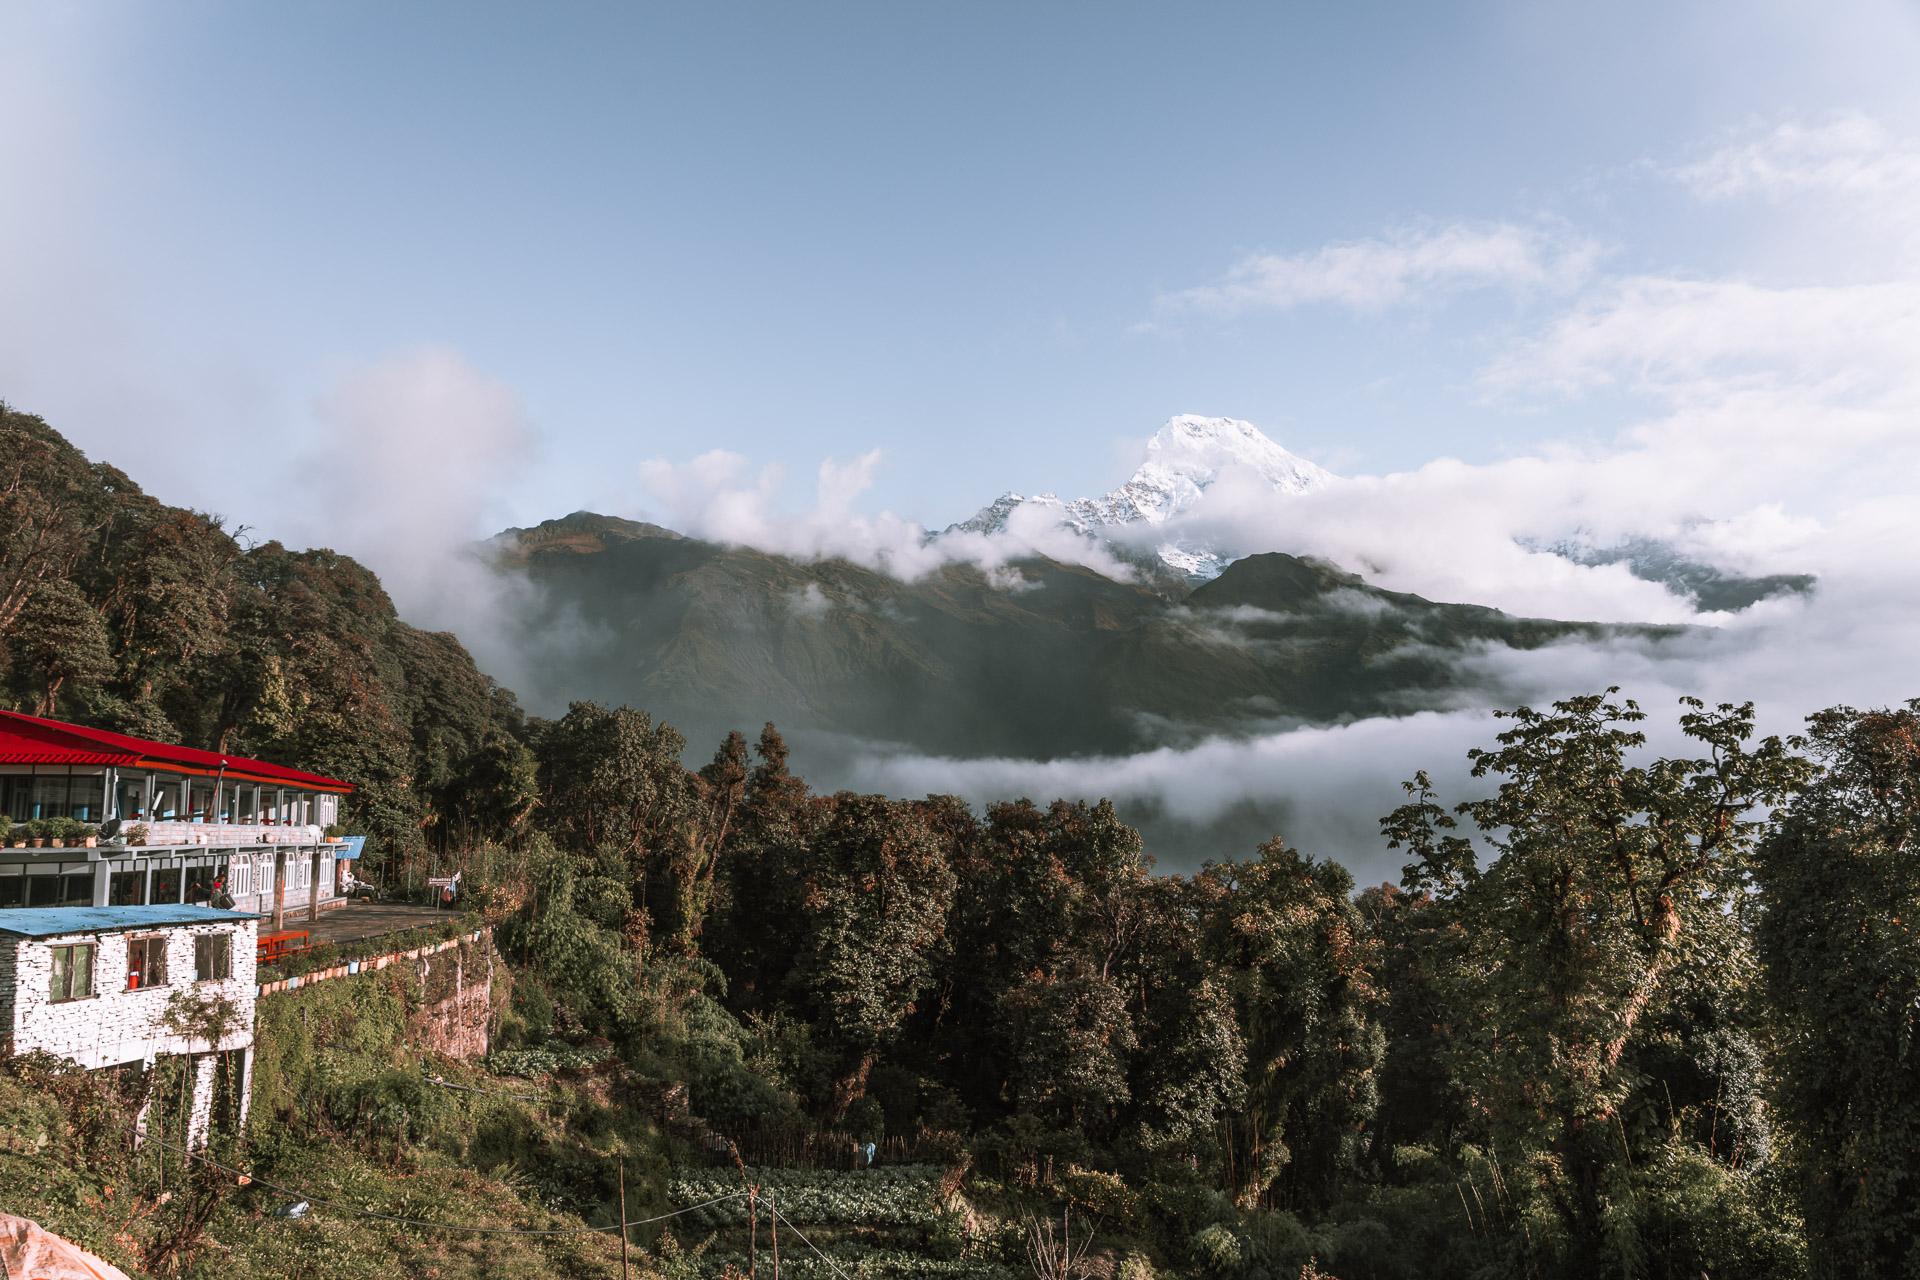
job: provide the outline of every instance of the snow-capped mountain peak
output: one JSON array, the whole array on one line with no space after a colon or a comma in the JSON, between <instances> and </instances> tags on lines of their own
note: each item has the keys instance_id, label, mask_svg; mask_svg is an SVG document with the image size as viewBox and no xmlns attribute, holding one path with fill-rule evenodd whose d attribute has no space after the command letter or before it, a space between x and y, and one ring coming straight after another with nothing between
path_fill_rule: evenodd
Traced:
<instances>
[{"instance_id":1,"label":"snow-capped mountain peak","mask_svg":"<svg viewBox=\"0 0 1920 1280\"><path fill-rule=\"evenodd\" d=\"M1011 491L947 531L1002 532L1015 508L1032 505L1058 510L1060 522L1086 536L1100 538L1113 527L1138 524L1163 525L1194 507L1222 474L1237 469L1257 475L1278 494L1299 495L1324 487L1335 478L1331 473L1281 447L1247 421L1177 414L1148 441L1143 461L1128 482L1103 497L1062 501L1051 493L1025 497ZM1233 556L1224 550L1175 540L1157 549L1158 558L1169 568L1193 581L1211 579Z\"/></svg>"},{"instance_id":2,"label":"snow-capped mountain peak","mask_svg":"<svg viewBox=\"0 0 1920 1280\"><path fill-rule=\"evenodd\" d=\"M1261 477L1278 492L1298 494L1326 486L1334 477L1313 463L1290 453L1246 421L1179 414L1168 421L1147 443L1144 460L1128 482L1102 499L1080 499L1090 515L1098 511L1097 523L1129 523L1140 520L1158 525L1192 508L1226 469L1242 467Z\"/></svg>"}]
</instances>

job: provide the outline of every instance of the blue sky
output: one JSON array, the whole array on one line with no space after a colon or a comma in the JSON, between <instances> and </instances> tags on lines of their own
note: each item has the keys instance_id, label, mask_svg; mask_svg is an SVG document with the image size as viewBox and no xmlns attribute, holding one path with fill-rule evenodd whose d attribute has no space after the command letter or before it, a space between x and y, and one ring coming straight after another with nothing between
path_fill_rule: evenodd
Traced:
<instances>
[{"instance_id":1,"label":"blue sky","mask_svg":"<svg viewBox=\"0 0 1920 1280\"><path fill-rule=\"evenodd\" d=\"M1838 701L1870 706L1912 697L1920 591L1920 7L1906 3L1158 5L644 5L0 3L0 393L169 500L221 513L264 537L349 550L377 568L410 621L452 629L511 686L530 662L501 636L504 586L455 554L476 536L583 508L662 519L704 536L914 573L961 553L1003 566L1024 550L1006 539L962 552L920 539L1005 490L1101 493L1126 478L1146 437L1176 412L1241 417L1345 478L1297 500L1222 482L1170 532L1235 550L1321 554L1388 587L1545 617L1700 623L1683 645L1574 644L1476 657L1480 675L1533 700L1620 684L1655 709L1682 695L1758 701L1768 730ZM825 783L918 792L1101 794L1197 823L1250 802L1284 815L1289 836L1389 875L1366 818L1397 802L1396 779L1454 761L1493 732L1483 707L1460 708L1089 762L931 761L879 747ZM1710 617L1618 565L1577 565L1546 547L1645 536L1730 573L1813 573L1818 590Z\"/></svg>"},{"instance_id":2,"label":"blue sky","mask_svg":"<svg viewBox=\"0 0 1920 1280\"><path fill-rule=\"evenodd\" d=\"M1311 255L1326 246L1503 226L1594 254L1595 272L1792 281L1845 277L1847 255L1776 208L1700 207L1661 173L1745 132L1861 111L1898 132L1910 128L1920 31L1912 5L1374 5L562 6L186 3L8 7L0 13L0 161L21 207L0 217L0 279L15 317L0 329L0 391L161 492L281 533L280 470L327 446L327 401L357 371L428 345L451 352L515 396L534 439L484 504L461 509L473 532L584 507L650 511L637 467L720 448L790 469L799 501L819 460L885 450L861 506L939 527L1005 488L1101 491L1125 477L1138 441L1177 411L1236 416L1344 473L1404 470L1446 454L1485 463L1559 439L1611 438L1643 410L1631 394L1501 401L1478 381L1489 364L1568 305L1570 287L1459 285L1388 306L1295 305L1197 313L1164 300L1217 282L1252 255Z\"/></svg>"}]
</instances>

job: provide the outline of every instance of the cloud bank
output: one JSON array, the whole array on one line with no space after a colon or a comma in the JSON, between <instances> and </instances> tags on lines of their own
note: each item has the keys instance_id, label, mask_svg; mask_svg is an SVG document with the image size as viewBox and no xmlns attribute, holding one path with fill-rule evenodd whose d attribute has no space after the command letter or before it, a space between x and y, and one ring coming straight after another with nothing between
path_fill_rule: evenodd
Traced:
<instances>
[{"instance_id":1,"label":"cloud bank","mask_svg":"<svg viewBox=\"0 0 1920 1280\"><path fill-rule=\"evenodd\" d=\"M1680 695L1759 703L1766 731L1793 732L1803 714L1831 703L1880 704L1920 694L1920 562L1920 146L1861 116L1816 125L1784 124L1658 170L1658 178L1702 203L1818 201L1822 235L1877 245L1875 273L1836 269L1833 278L1704 277L1677 272L1601 275L1592 241L1501 226L1335 244L1311 253L1243 259L1220 280L1173 295L1160 306L1194 322L1319 302L1377 311L1448 289L1497 286L1555 293L1561 301L1533 331L1518 335L1485 362L1472 389L1489 409L1543 412L1594 402L1619 406L1623 425L1611 439L1579 438L1484 465L1441 458L1410 472L1347 478L1307 495L1277 495L1250 477L1227 476L1172 526L1140 530L1141 550L1170 539L1325 556L1388 588L1560 619L1697 624L1685 639L1658 644L1563 644L1530 653L1481 653L1489 682L1536 701L1620 683L1655 715L1656 744L1675 750L1671 706ZM933 759L887 749L854 750L840 767L846 783L901 794L953 790L980 800L1012 795L1113 797L1152 826L1244 834L1266 822L1376 878L1398 870L1373 831L1373 819L1398 802L1397 781L1424 767L1464 785L1464 751L1497 731L1482 709L1467 708L1167 748L1124 758L1055 762ZM1542 548L1567 539L1604 547L1631 537L1659 539L1684 556L1732 574L1816 574L1815 593L1768 599L1736 614L1696 614L1691 602L1617 564L1578 564ZM974 557L978 545L917 544L915 567L931 556ZM1023 544L1042 549L1047 536L1028 529Z\"/></svg>"},{"instance_id":2,"label":"cloud bank","mask_svg":"<svg viewBox=\"0 0 1920 1280\"><path fill-rule=\"evenodd\" d=\"M1477 686L1536 702L1619 683L1650 710L1670 749L1673 699L1758 700L1768 731L1793 731L1801 714L1834 702L1881 703L1920 693L1912 659L1920 622L1920 286L1920 223L1901 212L1920 205L1920 150L1871 121L1850 117L1820 126L1780 126L1661 170L1660 179L1701 202L1819 200L1836 230L1884 242L1876 274L1781 280L1660 273L1603 274L1594 240L1501 224L1343 243L1312 252L1252 259L1162 305L1193 325L1316 302L1375 312L1461 288L1506 287L1551 297L1541 320L1493 350L1468 389L1493 413L1616 405L1621 426L1610 438L1577 437L1487 464L1440 458L1409 472L1346 477L1310 494L1277 495L1255 476L1229 471L1172 525L1136 529L1142 554L1166 540L1323 556L1391 589L1561 619L1695 624L1681 639L1483 651L1469 659ZM1187 743L1123 758L1059 761L938 759L882 745L838 742L807 767L821 782L907 794L954 791L979 801L1014 795L1112 797L1187 869L1206 851L1237 855L1274 830L1375 880L1398 872L1372 824L1399 800L1398 782L1423 767L1465 788L1465 750L1498 730L1470 698L1447 710ZM538 650L508 622L535 607L526 585L483 572L461 549L485 531L535 436L511 390L448 350L407 352L348 376L319 409L330 442L302 465L348 520L334 541L378 567L411 620L456 629L504 680L565 649L566 625L543 627ZM638 477L660 520L690 535L810 560L840 557L907 579L966 562L1013 586L1021 559L1041 554L1125 579L1131 572L1110 547L1075 534L1039 503L1015 507L1004 531L943 534L861 504L886 458L879 450L817 468L810 507L783 504L784 474L725 451L647 462ZM1645 537L1730 574L1816 574L1814 595L1773 597L1736 614L1697 614L1691 602L1617 564L1580 564L1544 548L1569 541L1602 547ZM824 603L804 592L792 605L801 613Z\"/></svg>"}]
</instances>

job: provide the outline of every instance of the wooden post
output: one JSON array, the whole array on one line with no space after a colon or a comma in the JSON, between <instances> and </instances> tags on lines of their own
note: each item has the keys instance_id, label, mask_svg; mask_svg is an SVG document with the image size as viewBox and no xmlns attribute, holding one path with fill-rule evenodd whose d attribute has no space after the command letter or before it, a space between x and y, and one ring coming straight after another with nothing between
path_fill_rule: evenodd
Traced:
<instances>
[{"instance_id":1,"label":"wooden post","mask_svg":"<svg viewBox=\"0 0 1920 1280\"><path fill-rule=\"evenodd\" d=\"M619 1166L619 1187L621 1218L622 1250L622 1270L623 1280L628 1280L629 1275L628 1252L628 1237L627 1214L624 1187L624 1160L622 1159Z\"/></svg>"},{"instance_id":2,"label":"wooden post","mask_svg":"<svg viewBox=\"0 0 1920 1280\"><path fill-rule=\"evenodd\" d=\"M778 1249L778 1223L779 1219L776 1196L770 1192L769 1197L771 1225L771 1246L774 1280L778 1280L779 1274Z\"/></svg>"},{"instance_id":3,"label":"wooden post","mask_svg":"<svg viewBox=\"0 0 1920 1280\"><path fill-rule=\"evenodd\" d=\"M274 876L275 880L274 901L271 919L271 927L274 932L280 932L284 926L285 877L287 860L285 850L277 848L274 854Z\"/></svg>"},{"instance_id":4,"label":"wooden post","mask_svg":"<svg viewBox=\"0 0 1920 1280\"><path fill-rule=\"evenodd\" d=\"M311 923L317 923L319 916L321 889L321 848L317 844L312 851L310 882L310 895L307 919Z\"/></svg>"}]
</instances>

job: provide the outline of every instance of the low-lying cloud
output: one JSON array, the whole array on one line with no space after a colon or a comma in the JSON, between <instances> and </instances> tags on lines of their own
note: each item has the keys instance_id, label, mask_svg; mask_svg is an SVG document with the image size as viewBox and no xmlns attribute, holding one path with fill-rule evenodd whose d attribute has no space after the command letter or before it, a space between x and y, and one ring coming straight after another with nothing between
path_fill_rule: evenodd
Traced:
<instances>
[{"instance_id":1,"label":"low-lying cloud","mask_svg":"<svg viewBox=\"0 0 1920 1280\"><path fill-rule=\"evenodd\" d=\"M1000 586L1019 586L1015 561L1040 557L1087 566L1117 579L1129 579L1132 571L1107 548L1060 526L1056 517L1041 509L1015 509L1004 530L990 534L961 530L936 538L923 526L885 511L869 517L853 510L854 500L872 486L884 455L878 448L847 464L828 459L819 465L813 506L798 511L786 509L779 500L787 476L780 466L753 467L744 456L718 449L681 463L663 459L648 460L640 470L641 484L661 509L659 519L683 533L717 543L748 546L804 560L840 558L907 580L917 579L949 563L971 563L987 571Z\"/></svg>"},{"instance_id":2,"label":"low-lying cloud","mask_svg":"<svg viewBox=\"0 0 1920 1280\"><path fill-rule=\"evenodd\" d=\"M950 759L843 741L822 753L819 781L902 794L954 791L974 799L1111 796L1148 829L1172 869L1249 851L1259 835L1279 831L1311 851L1342 857L1366 880L1398 873L1373 824L1399 800L1398 782L1422 767L1465 789L1465 750L1497 733L1484 700L1535 701L1619 684L1653 713L1657 745L1674 750L1673 699L1757 700L1767 731L1792 732L1804 713L1835 702L1884 703L1920 693L1913 657L1920 622L1920 272L1920 219L1902 223L1898 207L1920 195L1920 149L1851 117L1820 127L1781 126L1666 171L1674 185L1704 201L1824 199L1889 244L1876 276L1778 281L1652 273L1606 276L1590 240L1504 225L1346 243L1303 254L1249 259L1169 304L1192 322L1317 301L1374 311L1446 289L1510 286L1559 298L1535 329L1506 339L1469 389L1491 410L1543 412L1604 396L1633 411L1611 439L1573 438L1488 464L1440 458L1409 472L1346 477L1312 493L1278 495L1254 476L1229 470L1172 524L1109 531L1139 555L1170 542L1321 556L1390 589L1498 607L1514 614L1600 622L1688 624L1677 636L1565 642L1526 652L1489 645L1456 660L1462 694L1442 708L1333 726L1257 728L1123 757L1090 760ZM506 390L445 351L407 355L351 378L326 407L340 451L358 453L349 496L364 519L342 544L378 566L412 616L456 628L509 683L525 651L501 641L499 579L445 570L532 439L522 411ZM909 580L962 561L1016 585L1021 560L1042 555L1126 579L1133 572L1114 548L1059 525L1056 508L1016 506L1002 531L935 534L912 521L859 509L885 458L879 450L818 468L811 507L783 506L783 473L722 451L647 464L640 478L664 522L690 535L811 560L841 557ZM1648 538L1731 575L1814 575L1814 592L1771 597L1736 613L1699 614L1691 600L1616 563L1576 563L1554 545L1608 546ZM797 616L837 607L815 587L788 602Z\"/></svg>"},{"instance_id":3,"label":"low-lying cloud","mask_svg":"<svg viewBox=\"0 0 1920 1280\"><path fill-rule=\"evenodd\" d=\"M1475 390L1489 408L1539 411L1604 396L1636 411L1611 440L1576 438L1488 464L1441 458L1410 472L1345 478L1307 495L1277 495L1252 477L1226 475L1172 525L1134 529L1139 552L1170 541L1320 555L1389 588L1560 619L1689 625L1668 638L1570 641L1527 652L1487 646L1461 661L1464 686L1535 702L1617 684L1648 707L1656 747L1680 751L1672 705L1681 695L1759 704L1764 731L1793 732L1806 712L1834 703L1881 704L1920 694L1920 563L1920 214L1920 147L1861 117L1814 126L1783 125L1664 171L1661 177L1703 201L1821 199L1826 235L1881 237L1878 274L1784 280L1643 273L1608 278L1590 241L1505 226L1347 243L1304 254L1256 256L1161 305L1195 321L1319 301L1374 311L1442 289L1498 285L1567 294L1536 331L1512 339L1484 365ZM1191 742L1125 757L1092 760L942 759L889 749L852 750L834 767L846 784L901 794L952 790L979 801L1016 795L1112 797L1177 851L1176 864L1250 852L1253 833L1269 829L1350 863L1365 880L1398 873L1373 824L1400 799L1397 782L1424 767L1464 789L1466 748L1487 744L1498 728L1483 708L1458 708ZM1698 614L1692 601L1615 563L1575 564L1552 545L1606 546L1651 538L1730 575L1815 575L1812 594L1784 593L1735 613ZM938 540L914 546L915 572L931 557L972 558L992 543ZM1025 529L1023 546L1048 546L1045 531Z\"/></svg>"}]
</instances>

